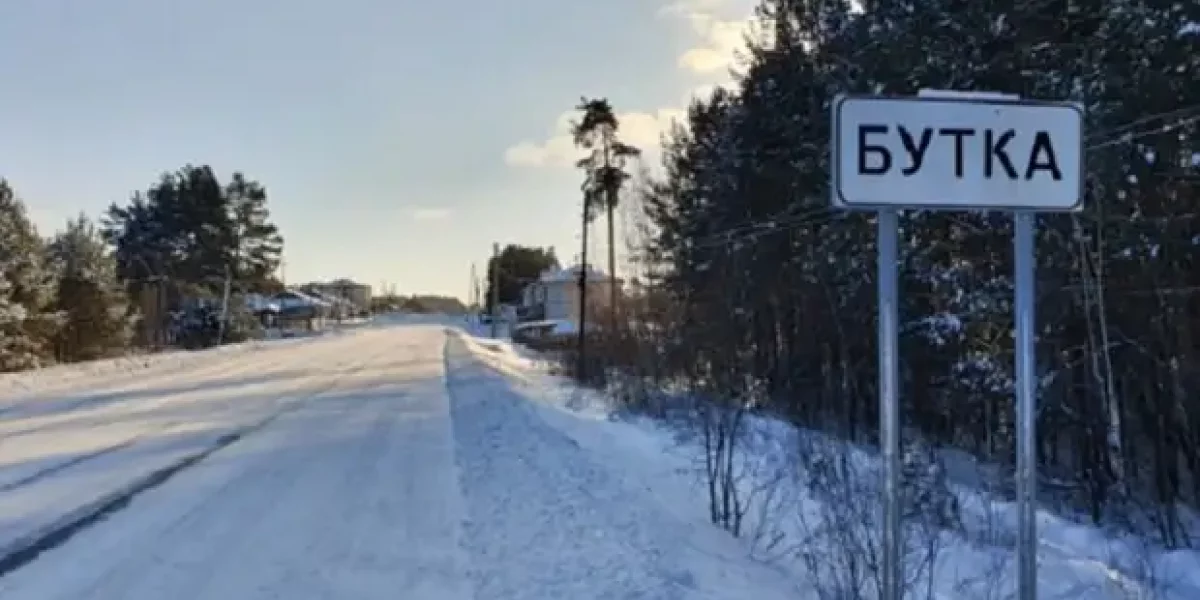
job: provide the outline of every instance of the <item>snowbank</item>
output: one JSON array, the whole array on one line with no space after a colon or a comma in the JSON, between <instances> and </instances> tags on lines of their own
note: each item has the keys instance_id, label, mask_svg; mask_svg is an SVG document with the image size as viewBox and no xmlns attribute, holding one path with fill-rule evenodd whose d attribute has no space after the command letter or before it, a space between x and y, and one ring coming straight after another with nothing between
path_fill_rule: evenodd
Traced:
<instances>
[{"instance_id":1,"label":"snowbank","mask_svg":"<svg viewBox=\"0 0 1200 600\"><path fill-rule=\"evenodd\" d=\"M876 453L815 432L801 431L781 421L750 415L743 423L737 467L737 488L749 507L741 527L742 538L756 557L809 582L816 597L873 598L876 565L868 558L878 547L879 460ZM710 516L704 466L705 447L692 424L668 423L619 413L598 393L579 389L566 379L550 375L548 362L507 340L481 339L460 330L471 348L486 364L523 384L537 400L561 410L547 412L549 421L583 446L604 454L630 472L655 483L652 491L668 506L690 518L704 520ZM915 461L914 494L929 502L922 493L940 485L947 522L932 524L924 517L908 523L906 562L912 597L997 599L1012 597L1015 590L1015 505L946 474L932 474ZM1141 538L1110 533L1047 511L1039 511L1040 593L1047 598L1188 600L1200 597L1200 551L1164 551Z\"/></svg>"},{"instance_id":2,"label":"snowbank","mask_svg":"<svg viewBox=\"0 0 1200 600\"><path fill-rule=\"evenodd\" d=\"M611 402L602 394L574 386L568 378L550 374L552 363L543 356L507 339L494 339L470 334L463 330L451 328L451 332L461 335L467 345L488 366L520 382L528 393L548 406L567 410L576 415L606 420L615 415Z\"/></svg>"}]
</instances>

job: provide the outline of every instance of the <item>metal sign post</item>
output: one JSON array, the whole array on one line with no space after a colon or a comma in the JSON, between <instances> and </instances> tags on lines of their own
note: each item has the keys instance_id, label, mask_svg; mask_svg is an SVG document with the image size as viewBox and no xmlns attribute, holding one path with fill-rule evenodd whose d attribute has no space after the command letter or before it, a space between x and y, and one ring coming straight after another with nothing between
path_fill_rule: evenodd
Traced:
<instances>
[{"instance_id":1,"label":"metal sign post","mask_svg":"<svg viewBox=\"0 0 1200 600\"><path fill-rule=\"evenodd\" d=\"M879 399L882 470L882 600L900 600L903 595L902 525L900 515L900 433L898 359L898 210L997 210L1013 213L1017 439L1018 563L1018 591L1020 600L1037 600L1036 455L1035 272L1034 232L1037 212L1075 212L1082 208L1083 153L1082 110L1075 104L1028 101L1004 94L924 90L916 97L840 96L832 105L831 189L835 208L877 211L879 375Z\"/></svg>"},{"instance_id":2,"label":"metal sign post","mask_svg":"<svg viewBox=\"0 0 1200 600\"><path fill-rule=\"evenodd\" d=\"M1036 268L1034 242L1036 215L1026 211L1015 212L1013 245L1014 253L1015 337L1014 341L1015 359L1017 434L1017 461L1016 484L1018 511L1017 520L1017 547L1018 599L1023 600L1037 600L1037 544L1036 521L1037 471L1036 426L1035 318L1034 293Z\"/></svg>"},{"instance_id":3,"label":"metal sign post","mask_svg":"<svg viewBox=\"0 0 1200 600\"><path fill-rule=\"evenodd\" d=\"M900 534L901 530L899 492L900 466L900 413L898 389L898 299L898 215L895 209L882 209L877 214L878 336L880 440L883 463L882 500L883 504L882 567L881 581L884 598L898 600L902 594L900 583L902 579L900 549L901 545Z\"/></svg>"}]
</instances>

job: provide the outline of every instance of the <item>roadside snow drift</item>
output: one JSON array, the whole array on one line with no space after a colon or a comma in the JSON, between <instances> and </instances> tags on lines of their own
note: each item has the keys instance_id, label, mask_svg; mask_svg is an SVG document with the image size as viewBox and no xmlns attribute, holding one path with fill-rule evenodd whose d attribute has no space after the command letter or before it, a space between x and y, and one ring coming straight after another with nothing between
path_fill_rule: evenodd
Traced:
<instances>
[{"instance_id":1,"label":"roadside snow drift","mask_svg":"<svg viewBox=\"0 0 1200 600\"><path fill-rule=\"evenodd\" d=\"M737 464L740 494L751 503L739 543L759 561L785 571L804 588L803 598L877 598L869 554L879 546L879 462L875 453L813 432L800 431L780 421L750 416L743 427ZM629 475L653 482L649 491L685 521L706 522L709 511L703 468L705 451L692 422L664 422L619 412L600 392L579 389L566 379L547 374L548 362L509 341L483 338L461 331L455 333L487 366L509 377L525 396L541 404L540 416L591 454ZM1200 553L1191 550L1165 551L1144 539L1110 533L1047 511L1039 511L1039 592L1046 598L1101 600L1194 600L1200 597ZM957 530L932 529L920 522L910 523L908 569L913 597L999 600L1015 594L1015 505L950 477L940 483L957 508ZM810 468L815 458L838 458L839 469L817 473Z\"/></svg>"}]
</instances>

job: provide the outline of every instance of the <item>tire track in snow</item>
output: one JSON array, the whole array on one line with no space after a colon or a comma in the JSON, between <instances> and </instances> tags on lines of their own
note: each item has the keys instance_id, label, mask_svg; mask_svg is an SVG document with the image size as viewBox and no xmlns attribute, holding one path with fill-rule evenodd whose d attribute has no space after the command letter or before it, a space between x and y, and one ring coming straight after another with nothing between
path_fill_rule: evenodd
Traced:
<instances>
[{"instance_id":1,"label":"tire track in snow","mask_svg":"<svg viewBox=\"0 0 1200 600\"><path fill-rule=\"evenodd\" d=\"M0 493L7 493L33 483L77 465L133 445L142 436L138 436L119 443L107 446L95 451L81 455L27 475L14 481L0 485Z\"/></svg>"},{"instance_id":2,"label":"tire track in snow","mask_svg":"<svg viewBox=\"0 0 1200 600\"><path fill-rule=\"evenodd\" d=\"M103 497L97 501L85 505L80 509L68 515L66 521L34 539L28 541L7 552L0 559L0 578L32 561L44 552L60 546L82 531L92 526L106 517L128 506L137 495L164 483L183 470L241 438L247 431L239 431L219 437L214 444L201 451L153 472L120 492Z\"/></svg>"},{"instance_id":3,"label":"tire track in snow","mask_svg":"<svg viewBox=\"0 0 1200 600\"><path fill-rule=\"evenodd\" d=\"M23 476L14 481L0 484L0 493L10 492L42 480L50 476L130 447L142 441L169 433L174 428L187 424L189 420L180 418L172 420L143 431L135 433L118 442L53 464L45 468ZM37 434L49 428L62 426L61 421L27 428L0 436L0 447L5 442L19 437ZM148 400L148 405L140 407L142 413L146 413L181 401L180 397L188 394L168 394L161 398ZM284 394L291 394L309 386L312 380L327 376L327 373L315 372L306 375L288 387ZM255 367L251 364L243 363L243 368L234 372L238 374L253 371ZM237 402L237 398L224 400L226 404ZM226 405L224 409L232 408ZM68 423L73 419L67 418ZM216 373L222 369L215 369Z\"/></svg>"},{"instance_id":4,"label":"tire track in snow","mask_svg":"<svg viewBox=\"0 0 1200 600\"><path fill-rule=\"evenodd\" d=\"M189 454L136 480L130 484L90 502L71 512L50 527L0 548L0 578L31 562L43 553L63 545L76 535L129 505L139 495L162 485L181 472L245 437L265 427L280 417L299 408L315 398L333 392L348 379L367 369L373 357L337 374L333 380L321 388L289 402L256 422L220 436L200 450Z\"/></svg>"},{"instance_id":5,"label":"tire track in snow","mask_svg":"<svg viewBox=\"0 0 1200 600\"><path fill-rule=\"evenodd\" d=\"M271 349L259 343L241 348L223 347L205 356L197 356L212 351L193 351L177 350L167 351L177 356L166 356L159 354L136 355L117 360L136 362L141 358L152 361L141 367L115 368L97 373L66 373L63 377L52 380L43 379L29 383L18 383L0 390L0 397L6 398L0 405L0 419L11 413L38 402L38 396L63 395L84 385L90 387L95 394L112 393L141 389L155 383L192 376L211 369L213 365L225 362L243 353L255 353ZM49 370L84 366L86 363L49 366ZM13 374L18 377L37 371ZM161 362L153 362L155 357L163 357Z\"/></svg>"},{"instance_id":6,"label":"tire track in snow","mask_svg":"<svg viewBox=\"0 0 1200 600\"><path fill-rule=\"evenodd\" d=\"M134 539L171 539L181 536L185 537L186 554L182 559L187 565L186 570L193 576L197 568L205 568L213 559L241 541L251 541L243 527L248 520L258 523L264 510L270 510L269 498L289 494L304 471L295 469L295 461L257 460L204 492L201 498L189 502L185 509L166 520L151 519L135 521L135 530L122 532ZM170 577L171 573L158 570L147 572L137 555L145 549L122 544L117 552L122 552L122 559L114 562L118 567L106 571L87 585L87 595L73 594L71 598L139 597L131 593L138 584L150 580L151 585L159 577ZM308 445L319 448L326 439L339 432L325 427L314 427L302 436ZM304 402L297 406L295 411L279 415L280 420L297 417L312 403ZM215 515L225 515L210 524L203 522ZM109 590L119 590L126 593L100 595ZM188 531L202 531L199 536L187 537ZM314 399L334 391L330 389L315 395ZM247 512L253 512L255 518L247 519ZM247 443L256 442L243 436Z\"/></svg>"},{"instance_id":7,"label":"tire track in snow","mask_svg":"<svg viewBox=\"0 0 1200 600\"><path fill-rule=\"evenodd\" d=\"M117 443L105 446L97 450L79 455L24 476L14 481L0 485L0 493L10 492L37 482L60 472L133 446L142 441L168 434L174 429L189 422L184 419L176 419L142 432L133 435ZM311 379L318 379L325 374L313 374L303 378L302 383L291 387L301 390L311 383ZM0 437L0 443L20 435L15 434L8 436ZM30 433L39 432L44 428L37 428ZM289 388L284 394L290 394L294 391Z\"/></svg>"},{"instance_id":8,"label":"tire track in snow","mask_svg":"<svg viewBox=\"0 0 1200 600\"><path fill-rule=\"evenodd\" d=\"M177 390L129 401L127 395L143 395L157 388L179 387L180 382L206 382L217 377L228 380L254 373L265 375L286 372L286 365L297 360L309 362L318 357L339 356L340 338L313 338L314 345L306 348L307 352L297 357L285 358L284 365L274 364L268 353L287 351L286 347L265 347L251 350L252 356L237 355L219 357L224 360L211 359L192 369L150 375L147 379L131 374L132 380L90 390L83 395L67 393L62 389L56 390L52 388L44 393L65 396L64 398L42 400L34 399L18 400L0 408L0 421L12 421L26 419L63 417L65 421L79 417L73 413L81 410L110 408L125 402L127 407L137 410L144 402L155 407L163 400L186 392ZM51 423L8 432L5 437L11 434L35 433ZM66 389L79 386L81 382L72 382ZM272 365L269 370L262 372L263 364Z\"/></svg>"},{"instance_id":9,"label":"tire track in snow","mask_svg":"<svg viewBox=\"0 0 1200 600\"><path fill-rule=\"evenodd\" d=\"M252 576L265 570L262 564L245 558L260 539L274 539L278 544L282 536L292 536L282 544L294 551L315 540L337 540L352 512L339 505L344 499L346 490L365 490L370 484L371 465L382 458L381 450L388 440L387 432L393 422L394 413L374 406L362 409L375 414L357 415L337 414L330 416L342 425L348 422L364 425L365 433L350 450L340 452L321 443L307 443L313 453L303 470L296 469L296 459L271 467L289 475L284 489L255 483L257 494L241 494L246 498L258 496L260 500L250 506L262 512L248 527L229 527L213 541L201 544L205 551L189 569L190 576L204 583L194 588L195 598L222 598L239 596L239 582L247 581L247 571ZM300 569L284 576L291 580L311 578L316 565L290 561L285 556L273 555L269 562L297 565ZM386 384L376 383L353 389L355 394L370 394ZM272 497L304 498L304 502L273 502L262 499L263 494ZM321 436L338 436L342 430L337 426L321 428ZM231 512L224 510L200 512L206 519ZM334 412L345 410L332 405L323 409ZM334 404L354 402L340 398ZM320 516L313 525L314 514Z\"/></svg>"},{"instance_id":10,"label":"tire track in snow","mask_svg":"<svg viewBox=\"0 0 1200 600\"><path fill-rule=\"evenodd\" d=\"M143 393L160 385L165 385L182 380L207 379L214 375L234 373L238 376L253 370L254 361L241 361L231 370L226 356L207 360L201 365L190 368L186 366L174 371L151 374L147 377L140 377L138 373L127 374L133 381L120 377L106 385L101 384L98 389L91 389L86 395L70 400L37 400L38 395L58 395L71 396L66 390L77 389L83 382L73 381L36 390L31 398L18 398L0 406L0 419L7 420L36 417L51 414L67 414L83 408L104 407L121 401L123 395ZM263 349L249 350L258 353Z\"/></svg>"},{"instance_id":11,"label":"tire track in snow","mask_svg":"<svg viewBox=\"0 0 1200 600\"><path fill-rule=\"evenodd\" d=\"M146 439L162 436L180 425L186 425L190 420L181 418L150 426L147 430L132 433L116 442L51 464L47 467L21 476L16 481L0 482L0 493L9 492L45 479L49 476L125 449ZM194 406L203 400L203 389L148 398L138 401L129 410L112 415L114 421L154 414L154 410L178 404L182 406ZM60 419L0 434L0 448L12 440L44 432L53 428L65 428L84 417L66 411L41 416L51 419L61 415ZM286 373L289 367L299 367L306 362L323 361L331 356L341 356L345 351L340 347L319 346L311 349L309 353L302 354L266 373ZM260 366L251 361L242 361L230 370L228 365L216 365L190 373L191 380L195 380L210 373L236 377L246 373L256 371ZM306 374L287 388L284 394L305 390L313 378L327 377L329 373L312 372ZM221 414L226 414L228 408L235 408L239 398L224 398ZM141 390L151 389L155 382L132 387ZM189 397L198 392L202 397L195 400ZM77 402L72 409L80 408Z\"/></svg>"},{"instance_id":12,"label":"tire track in snow","mask_svg":"<svg viewBox=\"0 0 1200 600\"><path fill-rule=\"evenodd\" d=\"M41 386L29 397L12 399L0 404L0 421L51 415L65 415L80 409L105 407L122 401L122 395L144 393L156 387L177 384L180 380L189 381L206 380L219 375L227 378L231 375L239 376L253 372L265 363L270 364L270 354L294 350L297 343L303 343L308 351L318 355L338 354L335 350L352 337L343 335L321 336L276 342L252 342L245 348L216 352L208 356L196 357L200 364L194 366L186 361L166 370L150 367L150 373L131 372L98 376L96 387L83 396L72 400L62 399L41 401L37 396L74 396L68 392L88 383L86 378L73 378L59 384Z\"/></svg>"}]
</instances>

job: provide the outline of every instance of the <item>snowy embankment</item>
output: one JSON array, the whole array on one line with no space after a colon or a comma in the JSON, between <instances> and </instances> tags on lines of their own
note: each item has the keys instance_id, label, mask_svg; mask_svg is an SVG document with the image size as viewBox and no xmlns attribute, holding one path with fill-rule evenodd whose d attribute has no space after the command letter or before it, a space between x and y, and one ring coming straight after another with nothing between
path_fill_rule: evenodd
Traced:
<instances>
[{"instance_id":1,"label":"snowy embankment","mask_svg":"<svg viewBox=\"0 0 1200 600\"><path fill-rule=\"evenodd\" d=\"M879 542L878 509L879 462L875 453L817 433L800 431L781 421L746 415L735 461L736 485L747 510L740 527L743 541L755 556L807 582L814 598L874 598ZM470 348L489 366L521 383L529 395L558 410L545 411L547 419L585 448L604 455L629 472L655 483L652 492L686 519L708 520L709 512L704 441L694 422L671 423L616 413L600 393L583 390L548 372L548 364L534 354L507 341L482 338L460 331ZM944 472L971 463L962 459L934 474L929 463L911 462L905 467L919 476L904 488L924 505L922 517L909 520L905 555L910 598L998 600L1013 597L1015 588L1015 505L964 481L970 478ZM1165 551L1144 540L1112 533L1047 511L1038 512L1040 592L1044 598L1193 600L1200 597L1200 553L1185 550ZM943 519L929 517L934 488L941 489Z\"/></svg>"},{"instance_id":2,"label":"snowy embankment","mask_svg":"<svg viewBox=\"0 0 1200 600\"><path fill-rule=\"evenodd\" d=\"M462 547L468 548L475 594L477 598L522 600L570 598L666 598L682 600L796 599L799 589L786 574L753 560L741 545L656 495L656 481L611 455L624 441L593 436L595 428L540 401L519 380L499 373L457 338L449 340L446 355L457 462L468 512Z\"/></svg>"}]
</instances>

